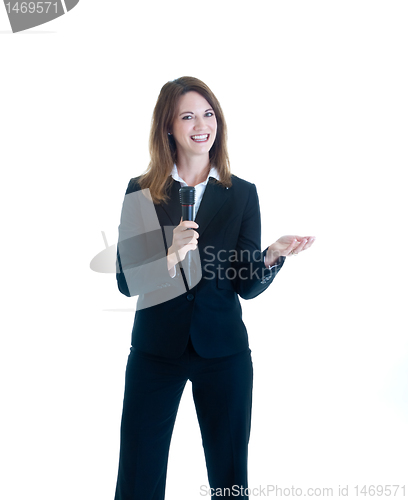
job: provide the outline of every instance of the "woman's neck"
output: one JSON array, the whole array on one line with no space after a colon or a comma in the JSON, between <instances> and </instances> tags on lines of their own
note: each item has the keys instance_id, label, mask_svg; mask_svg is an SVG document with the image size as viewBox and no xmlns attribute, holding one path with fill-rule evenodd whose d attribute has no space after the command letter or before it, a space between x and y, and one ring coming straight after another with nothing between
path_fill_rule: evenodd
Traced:
<instances>
[{"instance_id":1,"label":"woman's neck","mask_svg":"<svg viewBox=\"0 0 408 500\"><path fill-rule=\"evenodd\" d=\"M210 164L209 157L205 158L201 158L197 158L191 159L180 158L177 162L177 167L178 175L190 186L195 186L206 180L209 174L210 170Z\"/></svg>"}]
</instances>

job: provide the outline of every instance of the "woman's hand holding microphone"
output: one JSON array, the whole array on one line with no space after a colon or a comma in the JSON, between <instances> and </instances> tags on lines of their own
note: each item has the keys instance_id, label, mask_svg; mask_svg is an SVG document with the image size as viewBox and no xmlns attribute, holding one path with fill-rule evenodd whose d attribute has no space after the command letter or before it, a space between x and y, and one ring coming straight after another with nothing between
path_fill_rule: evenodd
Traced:
<instances>
[{"instance_id":1,"label":"woman's hand holding microphone","mask_svg":"<svg viewBox=\"0 0 408 500\"><path fill-rule=\"evenodd\" d=\"M174 276L175 272L172 274L171 271L176 264L184 260L188 251L193 250L197 248L199 234L194 229L199 228L198 224L193 221L183 221L181 219L180 223L173 231L173 240L172 245L168 248L167 261L169 273Z\"/></svg>"}]
</instances>

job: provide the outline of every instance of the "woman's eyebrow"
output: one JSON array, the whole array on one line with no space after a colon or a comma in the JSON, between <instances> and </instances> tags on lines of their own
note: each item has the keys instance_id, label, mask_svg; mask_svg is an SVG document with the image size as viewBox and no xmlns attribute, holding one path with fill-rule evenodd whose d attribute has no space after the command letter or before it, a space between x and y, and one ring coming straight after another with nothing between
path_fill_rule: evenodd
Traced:
<instances>
[{"instance_id":1,"label":"woman's eyebrow","mask_svg":"<svg viewBox=\"0 0 408 500\"><path fill-rule=\"evenodd\" d=\"M187 111L180 113L179 117L180 116L183 114L190 113L190 114L194 114L194 112L190 111ZM205 113L209 111L213 111L213 109L211 108L208 109L203 112Z\"/></svg>"}]
</instances>

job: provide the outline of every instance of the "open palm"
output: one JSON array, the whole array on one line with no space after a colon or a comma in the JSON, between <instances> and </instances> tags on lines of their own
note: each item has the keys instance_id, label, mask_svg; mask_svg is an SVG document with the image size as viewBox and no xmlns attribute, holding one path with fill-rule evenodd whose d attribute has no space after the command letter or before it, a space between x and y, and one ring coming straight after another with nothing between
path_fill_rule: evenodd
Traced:
<instances>
[{"instance_id":1,"label":"open palm","mask_svg":"<svg viewBox=\"0 0 408 500\"><path fill-rule=\"evenodd\" d=\"M315 240L315 236L308 236L304 237L293 235L286 235L281 237L274 243L268 247L268 249L265 263L269 265L273 264L280 256L296 255L305 250L311 246Z\"/></svg>"}]
</instances>

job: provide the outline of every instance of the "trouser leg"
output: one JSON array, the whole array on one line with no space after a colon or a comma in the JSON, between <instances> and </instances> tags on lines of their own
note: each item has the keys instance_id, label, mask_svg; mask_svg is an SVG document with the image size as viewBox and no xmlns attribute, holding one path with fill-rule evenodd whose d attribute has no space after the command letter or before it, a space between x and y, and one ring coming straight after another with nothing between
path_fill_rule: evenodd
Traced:
<instances>
[{"instance_id":1,"label":"trouser leg","mask_svg":"<svg viewBox=\"0 0 408 500\"><path fill-rule=\"evenodd\" d=\"M164 496L169 448L175 420L180 400L186 381L183 366L178 366L177 361L160 358L132 350L129 355L125 380L125 391L121 427L121 438L118 477L116 491L115 500L163 500Z\"/></svg>"},{"instance_id":2,"label":"trouser leg","mask_svg":"<svg viewBox=\"0 0 408 500\"><path fill-rule=\"evenodd\" d=\"M206 461L210 487L225 492L224 497L248 498L245 494L241 496L237 495L238 490L241 494L248 486L247 471L248 444L250 435L253 375L251 354L249 350L224 358L205 359L192 378L193 394L201 432Z\"/></svg>"}]
</instances>

